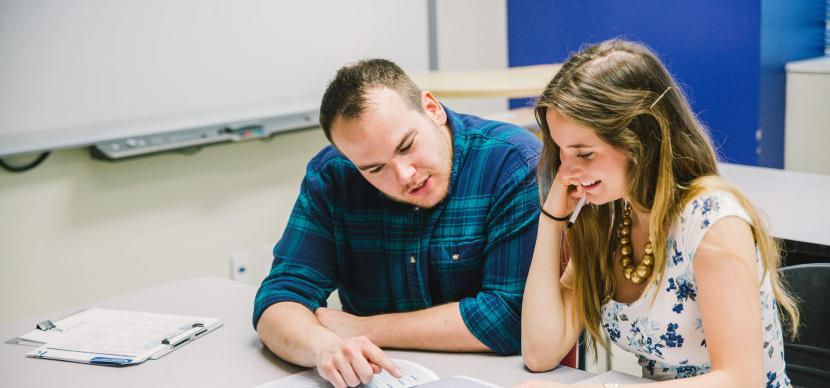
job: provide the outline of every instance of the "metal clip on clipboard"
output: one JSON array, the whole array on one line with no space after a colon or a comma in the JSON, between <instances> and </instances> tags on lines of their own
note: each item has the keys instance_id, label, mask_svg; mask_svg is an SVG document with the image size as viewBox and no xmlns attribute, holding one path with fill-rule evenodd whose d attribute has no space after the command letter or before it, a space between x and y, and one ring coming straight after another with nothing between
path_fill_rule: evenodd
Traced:
<instances>
[{"instance_id":1,"label":"metal clip on clipboard","mask_svg":"<svg viewBox=\"0 0 830 388\"><path fill-rule=\"evenodd\" d=\"M179 333L169 337L162 339L161 343L165 345L169 345L175 348L185 343L194 339L207 331L203 323L196 322L192 324L190 328L187 328Z\"/></svg>"},{"instance_id":2,"label":"metal clip on clipboard","mask_svg":"<svg viewBox=\"0 0 830 388\"><path fill-rule=\"evenodd\" d=\"M151 356L151 359L156 360L162 357L184 345L196 339L202 335L208 332L208 328L203 323L197 322L192 324L189 328L186 327L181 331L172 336L166 337L161 340L161 344L168 346Z\"/></svg>"}]
</instances>

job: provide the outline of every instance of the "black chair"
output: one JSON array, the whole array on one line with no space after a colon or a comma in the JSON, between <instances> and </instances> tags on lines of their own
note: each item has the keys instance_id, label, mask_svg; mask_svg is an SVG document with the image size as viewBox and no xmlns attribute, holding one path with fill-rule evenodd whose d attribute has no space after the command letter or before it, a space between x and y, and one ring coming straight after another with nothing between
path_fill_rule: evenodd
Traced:
<instances>
[{"instance_id":1,"label":"black chair","mask_svg":"<svg viewBox=\"0 0 830 388\"><path fill-rule=\"evenodd\" d=\"M798 306L801 313L801 321L798 338L791 342L785 335L785 349L786 371L794 386L809 387L830 387L830 263L813 263L784 267L779 270L783 280L795 296L800 302Z\"/></svg>"}]
</instances>

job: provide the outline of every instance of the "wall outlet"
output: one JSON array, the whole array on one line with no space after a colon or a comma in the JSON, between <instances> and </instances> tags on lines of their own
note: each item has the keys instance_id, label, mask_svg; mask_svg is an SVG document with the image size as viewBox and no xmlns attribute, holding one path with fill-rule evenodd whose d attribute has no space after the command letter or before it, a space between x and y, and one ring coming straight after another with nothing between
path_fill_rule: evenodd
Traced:
<instances>
[{"instance_id":1,"label":"wall outlet","mask_svg":"<svg viewBox=\"0 0 830 388\"><path fill-rule=\"evenodd\" d=\"M250 267L252 263L251 256L252 256L250 251L244 250L246 251L239 251L233 254L231 258L231 279L247 283L252 283L253 277L253 268Z\"/></svg>"},{"instance_id":2,"label":"wall outlet","mask_svg":"<svg viewBox=\"0 0 830 388\"><path fill-rule=\"evenodd\" d=\"M273 248L276 243L263 243L260 247L247 250L241 250L236 252L231 255L231 279L244 282L258 286L263 279L270 273L273 261Z\"/></svg>"}]
</instances>

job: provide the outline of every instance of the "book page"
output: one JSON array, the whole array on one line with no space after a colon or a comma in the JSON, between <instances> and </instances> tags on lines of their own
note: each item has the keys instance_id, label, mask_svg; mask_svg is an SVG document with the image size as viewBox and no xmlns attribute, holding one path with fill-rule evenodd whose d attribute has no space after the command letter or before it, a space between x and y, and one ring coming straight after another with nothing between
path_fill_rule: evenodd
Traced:
<instances>
[{"instance_id":1,"label":"book page","mask_svg":"<svg viewBox=\"0 0 830 388\"><path fill-rule=\"evenodd\" d=\"M401 371L403 375L400 379L394 377L384 370L379 374L375 375L371 383L360 386L367 388L408 388L417 386L439 379L435 373L423 366L411 361L396 359L392 359ZM256 388L270 388L285 387L289 386L293 388L328 388L332 385L320 376L316 369L310 369L284 378L278 379L262 385L257 386Z\"/></svg>"},{"instance_id":2,"label":"book page","mask_svg":"<svg viewBox=\"0 0 830 388\"><path fill-rule=\"evenodd\" d=\"M607 372L606 372L584 380L578 382L577 384L603 384L608 383L629 384L650 383L654 381L620 372L612 370Z\"/></svg>"}]
</instances>

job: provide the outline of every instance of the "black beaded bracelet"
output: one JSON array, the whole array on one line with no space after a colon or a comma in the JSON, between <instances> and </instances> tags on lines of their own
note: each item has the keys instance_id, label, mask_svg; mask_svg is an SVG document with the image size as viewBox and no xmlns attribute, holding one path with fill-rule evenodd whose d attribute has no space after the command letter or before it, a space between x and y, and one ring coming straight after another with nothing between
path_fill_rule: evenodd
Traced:
<instances>
[{"instance_id":1,"label":"black beaded bracelet","mask_svg":"<svg viewBox=\"0 0 830 388\"><path fill-rule=\"evenodd\" d=\"M569 214L563 217L557 217L551 214L544 210L544 208L541 208L541 213L548 217L548 218L552 219L556 221L562 222L566 221L570 218L571 214Z\"/></svg>"}]
</instances>

